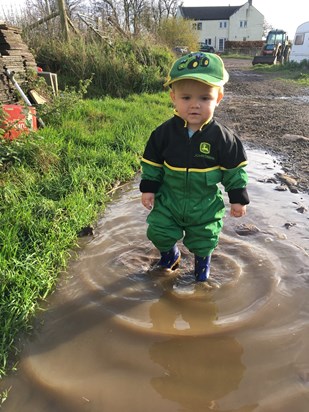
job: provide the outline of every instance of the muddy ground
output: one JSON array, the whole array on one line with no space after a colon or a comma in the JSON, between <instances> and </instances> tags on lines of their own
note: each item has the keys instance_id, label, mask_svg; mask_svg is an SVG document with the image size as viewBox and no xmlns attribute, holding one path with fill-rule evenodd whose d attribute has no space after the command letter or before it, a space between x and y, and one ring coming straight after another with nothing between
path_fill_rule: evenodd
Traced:
<instances>
[{"instance_id":1,"label":"muddy ground","mask_svg":"<svg viewBox=\"0 0 309 412\"><path fill-rule=\"evenodd\" d=\"M225 59L225 64L231 79L225 87L225 95L224 102L217 108L216 117L224 124L237 132L247 147L261 148L269 153L277 155L280 163L285 172L282 176L278 176L278 181L282 188L286 187L293 192L309 192L309 88L300 86L293 82L281 79L277 73L266 74L253 71L250 60Z\"/></svg>"}]
</instances>

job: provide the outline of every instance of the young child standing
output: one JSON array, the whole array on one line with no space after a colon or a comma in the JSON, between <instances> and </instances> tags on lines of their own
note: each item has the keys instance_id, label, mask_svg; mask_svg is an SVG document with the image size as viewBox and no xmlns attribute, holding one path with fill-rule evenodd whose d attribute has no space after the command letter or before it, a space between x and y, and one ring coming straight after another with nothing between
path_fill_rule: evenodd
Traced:
<instances>
[{"instance_id":1,"label":"young child standing","mask_svg":"<svg viewBox=\"0 0 309 412\"><path fill-rule=\"evenodd\" d=\"M165 86L170 86L170 96L175 108L174 117L166 121L153 131L147 143L141 163L142 173L140 188L142 195L142 204L151 211L147 219L148 226L147 235L162 255L157 266L171 270L180 262L180 252L176 243L182 238L184 244L195 257L195 277L197 281L205 281L209 278L211 254L217 246L225 212L223 196L217 183L221 183L228 195L231 206L230 215L236 217L244 216L249 199L246 188L248 180L244 167L247 163L247 158L243 145L236 134L213 118L215 110L223 97L223 87L229 77L221 58L215 54L198 52L181 57L173 65Z\"/></svg>"}]
</instances>

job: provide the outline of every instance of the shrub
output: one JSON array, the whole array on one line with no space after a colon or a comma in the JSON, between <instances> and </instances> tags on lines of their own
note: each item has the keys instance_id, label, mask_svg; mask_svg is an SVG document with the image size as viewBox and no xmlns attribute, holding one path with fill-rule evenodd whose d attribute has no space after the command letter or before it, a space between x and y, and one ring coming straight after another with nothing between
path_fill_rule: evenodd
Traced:
<instances>
[{"instance_id":1,"label":"shrub","mask_svg":"<svg viewBox=\"0 0 309 412\"><path fill-rule=\"evenodd\" d=\"M152 92L161 91L173 58L167 48L139 40L116 39L112 45L101 41L87 41L82 38L74 38L70 44L55 40L46 41L40 44L33 45L38 64L46 70L58 73L59 87L63 89L68 86L76 86L80 80L93 79L88 89L87 97L96 98L108 95L114 97L125 97L133 93Z\"/></svg>"}]
</instances>

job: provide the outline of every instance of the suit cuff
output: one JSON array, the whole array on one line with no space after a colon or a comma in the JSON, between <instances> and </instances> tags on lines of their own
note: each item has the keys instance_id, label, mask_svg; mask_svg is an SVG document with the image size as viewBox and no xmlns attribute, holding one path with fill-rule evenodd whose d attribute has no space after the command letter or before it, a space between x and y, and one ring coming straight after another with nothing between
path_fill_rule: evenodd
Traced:
<instances>
[{"instance_id":1,"label":"suit cuff","mask_svg":"<svg viewBox=\"0 0 309 412\"><path fill-rule=\"evenodd\" d=\"M250 203L250 202L247 190L246 188L241 188L243 189L233 189L228 192L229 202L232 204L238 203L242 205L246 205Z\"/></svg>"},{"instance_id":2,"label":"suit cuff","mask_svg":"<svg viewBox=\"0 0 309 412\"><path fill-rule=\"evenodd\" d=\"M142 193L157 193L161 184L160 182L149 180L141 180L139 188Z\"/></svg>"}]
</instances>

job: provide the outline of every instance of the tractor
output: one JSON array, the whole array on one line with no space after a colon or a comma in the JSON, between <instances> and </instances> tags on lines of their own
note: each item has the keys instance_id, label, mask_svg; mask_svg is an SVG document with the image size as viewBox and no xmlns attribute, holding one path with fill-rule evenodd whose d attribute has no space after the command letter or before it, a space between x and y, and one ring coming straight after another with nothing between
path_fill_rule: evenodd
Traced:
<instances>
[{"instance_id":1,"label":"tractor","mask_svg":"<svg viewBox=\"0 0 309 412\"><path fill-rule=\"evenodd\" d=\"M260 55L254 57L252 63L253 65L258 64L267 64L272 65L278 62L283 64L289 61L289 59L291 48L291 43L288 39L286 32L282 30L271 30L268 34Z\"/></svg>"}]
</instances>

